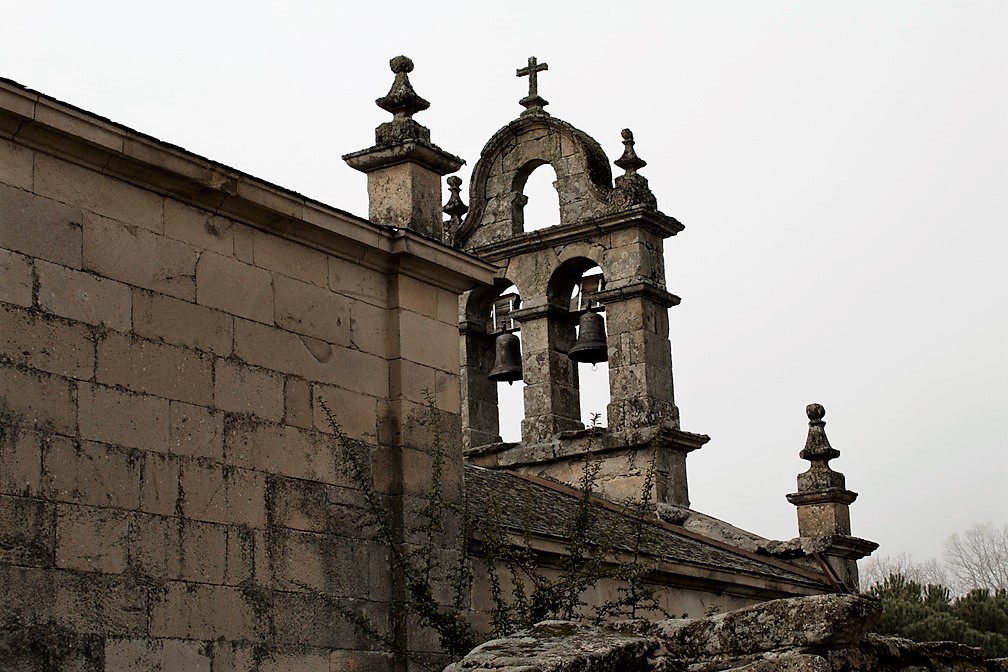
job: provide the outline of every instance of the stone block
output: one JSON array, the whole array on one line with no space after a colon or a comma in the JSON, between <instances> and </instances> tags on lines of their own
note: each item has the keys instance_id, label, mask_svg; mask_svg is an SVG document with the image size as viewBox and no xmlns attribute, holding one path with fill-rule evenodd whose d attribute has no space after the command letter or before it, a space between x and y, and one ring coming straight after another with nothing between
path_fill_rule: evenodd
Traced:
<instances>
[{"instance_id":1,"label":"stone block","mask_svg":"<svg viewBox=\"0 0 1008 672\"><path fill-rule=\"evenodd\" d=\"M181 511L184 517L204 521L243 525L262 529L266 525L265 504L265 475L260 472L214 464L207 465L188 459L181 466L181 488L182 492Z\"/></svg>"},{"instance_id":2,"label":"stone block","mask_svg":"<svg viewBox=\"0 0 1008 672\"><path fill-rule=\"evenodd\" d=\"M79 208L74 208L23 190L0 184L0 247L69 267L80 269L82 244L81 225L83 214Z\"/></svg>"},{"instance_id":3,"label":"stone block","mask_svg":"<svg viewBox=\"0 0 1008 672\"><path fill-rule=\"evenodd\" d=\"M388 276L380 272L352 261L331 256L328 259L328 287L335 292L353 299L363 301L378 307L384 307L388 305Z\"/></svg>"},{"instance_id":4,"label":"stone block","mask_svg":"<svg viewBox=\"0 0 1008 672\"><path fill-rule=\"evenodd\" d=\"M46 567L52 566L54 559L55 534L54 519L54 507L51 503L25 497L0 496L0 563Z\"/></svg>"},{"instance_id":5,"label":"stone block","mask_svg":"<svg viewBox=\"0 0 1008 672\"><path fill-rule=\"evenodd\" d=\"M211 661L208 651L209 646L201 641L166 639L162 641L162 660L160 672L211 672Z\"/></svg>"},{"instance_id":6,"label":"stone block","mask_svg":"<svg viewBox=\"0 0 1008 672\"><path fill-rule=\"evenodd\" d=\"M81 383L78 387L80 434L81 438L146 450L166 452L168 444L169 404L167 399L130 393L107 387Z\"/></svg>"},{"instance_id":7,"label":"stone block","mask_svg":"<svg viewBox=\"0 0 1008 672\"><path fill-rule=\"evenodd\" d=\"M452 292L445 290L437 290L437 313L435 317L440 321L457 327L459 320L460 308L458 295Z\"/></svg>"},{"instance_id":8,"label":"stone block","mask_svg":"<svg viewBox=\"0 0 1008 672\"><path fill-rule=\"evenodd\" d=\"M68 440L51 442L45 448L43 454L44 486L48 498L60 501L128 509L135 509L139 506L140 492L141 458L133 452L95 442L86 441L81 444Z\"/></svg>"},{"instance_id":9,"label":"stone block","mask_svg":"<svg viewBox=\"0 0 1008 672\"><path fill-rule=\"evenodd\" d=\"M271 325L274 319L272 275L267 271L231 258L205 251L200 257L196 267L197 303L238 316Z\"/></svg>"},{"instance_id":10,"label":"stone block","mask_svg":"<svg viewBox=\"0 0 1008 672\"><path fill-rule=\"evenodd\" d=\"M128 577L122 575L91 572L66 571L49 572L48 579L53 585L52 613L58 623L77 633L93 633L106 635L137 636L147 634L147 587L134 585Z\"/></svg>"},{"instance_id":11,"label":"stone block","mask_svg":"<svg viewBox=\"0 0 1008 672\"><path fill-rule=\"evenodd\" d=\"M175 240L186 242L202 250L208 250L226 256L233 256L234 252L233 235L234 221L168 198L164 205L164 235Z\"/></svg>"},{"instance_id":12,"label":"stone block","mask_svg":"<svg viewBox=\"0 0 1008 672\"><path fill-rule=\"evenodd\" d=\"M104 672L161 672L162 649L160 640L145 638L110 638L105 641L104 652Z\"/></svg>"},{"instance_id":13,"label":"stone block","mask_svg":"<svg viewBox=\"0 0 1008 672\"><path fill-rule=\"evenodd\" d=\"M274 640L277 646L303 645L332 648L350 646L363 649L373 645L371 639L361 634L329 599L303 592L280 592L273 593L273 625L275 633ZM377 625L380 632L387 631L388 615L369 604L365 606L351 603L351 608L370 623Z\"/></svg>"},{"instance_id":14,"label":"stone block","mask_svg":"<svg viewBox=\"0 0 1008 672\"><path fill-rule=\"evenodd\" d=\"M225 429L225 460L229 464L263 472L336 484L344 484L346 477L338 465L334 440L328 436L291 427L271 424L235 423Z\"/></svg>"},{"instance_id":15,"label":"stone block","mask_svg":"<svg viewBox=\"0 0 1008 672\"><path fill-rule=\"evenodd\" d=\"M131 586L119 575L51 569L29 568L0 564L0 585L5 587L0 593L0 612L26 625L45 624L68 630L78 635L98 634L103 635L145 635L147 624L147 592L145 587Z\"/></svg>"},{"instance_id":16,"label":"stone block","mask_svg":"<svg viewBox=\"0 0 1008 672\"><path fill-rule=\"evenodd\" d=\"M303 428L311 428L314 421L313 417L311 388L307 381L293 377L286 377L284 385L284 400L285 410L283 420L285 424Z\"/></svg>"},{"instance_id":17,"label":"stone block","mask_svg":"<svg viewBox=\"0 0 1008 672\"><path fill-rule=\"evenodd\" d=\"M319 648L314 650L302 648L296 652L271 652L260 661L257 672L330 672L329 655L328 649Z\"/></svg>"},{"instance_id":18,"label":"stone block","mask_svg":"<svg viewBox=\"0 0 1008 672\"><path fill-rule=\"evenodd\" d=\"M223 416L204 407L175 401L169 403L169 449L173 454L194 457L201 457L219 461L223 454Z\"/></svg>"},{"instance_id":19,"label":"stone block","mask_svg":"<svg viewBox=\"0 0 1008 672\"><path fill-rule=\"evenodd\" d=\"M350 345L351 320L350 315L350 299L323 288L291 279L277 274L274 279L274 300L275 324L290 331L319 339L328 343L345 347Z\"/></svg>"},{"instance_id":20,"label":"stone block","mask_svg":"<svg viewBox=\"0 0 1008 672\"><path fill-rule=\"evenodd\" d=\"M31 306L33 302L33 288L32 265L28 258L5 249L0 249L0 302L27 307Z\"/></svg>"},{"instance_id":21,"label":"stone block","mask_svg":"<svg viewBox=\"0 0 1008 672\"><path fill-rule=\"evenodd\" d=\"M181 518L157 516L134 512L131 518L129 541L130 561L142 574L157 580L178 579L202 583L219 584L224 583L227 560L227 538L228 530L227 526Z\"/></svg>"},{"instance_id":22,"label":"stone block","mask_svg":"<svg viewBox=\"0 0 1008 672\"><path fill-rule=\"evenodd\" d=\"M460 376L456 373L437 371L435 379L435 401L437 408L452 413L461 414L461 397Z\"/></svg>"},{"instance_id":23,"label":"stone block","mask_svg":"<svg viewBox=\"0 0 1008 672\"><path fill-rule=\"evenodd\" d=\"M128 553L127 536L129 525L127 512L115 509L63 504L59 506L56 522L55 564L58 568L118 574L126 569Z\"/></svg>"},{"instance_id":24,"label":"stone block","mask_svg":"<svg viewBox=\"0 0 1008 672\"><path fill-rule=\"evenodd\" d=\"M382 357L386 356L388 352L388 310L362 301L350 301L350 345L355 349Z\"/></svg>"},{"instance_id":25,"label":"stone block","mask_svg":"<svg viewBox=\"0 0 1008 672\"><path fill-rule=\"evenodd\" d=\"M440 290L427 283L406 275L396 275L394 281L395 307L415 313L433 319L438 319L438 295Z\"/></svg>"},{"instance_id":26,"label":"stone block","mask_svg":"<svg viewBox=\"0 0 1008 672\"><path fill-rule=\"evenodd\" d=\"M42 447L50 441L68 441L65 437L47 436L24 427L11 424L0 429L0 494L24 496L39 496L41 492L42 478Z\"/></svg>"},{"instance_id":27,"label":"stone block","mask_svg":"<svg viewBox=\"0 0 1008 672\"><path fill-rule=\"evenodd\" d=\"M44 431L72 435L77 433L77 414L73 382L61 377L39 372L29 374L10 367L0 366L0 417L5 425L13 427L28 426Z\"/></svg>"},{"instance_id":28,"label":"stone block","mask_svg":"<svg viewBox=\"0 0 1008 672\"><path fill-rule=\"evenodd\" d=\"M329 658L330 672L390 672L394 669L395 661L393 654L377 651L346 650L341 649L331 652Z\"/></svg>"},{"instance_id":29,"label":"stone block","mask_svg":"<svg viewBox=\"0 0 1008 672\"><path fill-rule=\"evenodd\" d=\"M29 192L32 188L34 151L23 146L6 139L0 139L0 152L4 157L0 165L0 182Z\"/></svg>"},{"instance_id":30,"label":"stone block","mask_svg":"<svg viewBox=\"0 0 1008 672\"><path fill-rule=\"evenodd\" d=\"M86 214L83 229L83 267L109 278L189 301L196 299L195 270L200 251L192 246L132 225L124 225L110 219Z\"/></svg>"},{"instance_id":31,"label":"stone block","mask_svg":"<svg viewBox=\"0 0 1008 672\"><path fill-rule=\"evenodd\" d=\"M227 529L225 581L226 585L241 585L252 581L254 574L254 534L252 530L232 526Z\"/></svg>"},{"instance_id":32,"label":"stone block","mask_svg":"<svg viewBox=\"0 0 1008 672\"><path fill-rule=\"evenodd\" d=\"M349 348L342 348L305 336L243 320L235 320L235 353L243 360L254 365L298 376L309 381L340 385L346 385L348 381L353 381L355 389L363 394L380 398L386 397L388 392L388 366L385 359Z\"/></svg>"},{"instance_id":33,"label":"stone block","mask_svg":"<svg viewBox=\"0 0 1008 672\"><path fill-rule=\"evenodd\" d=\"M145 512L166 515L173 515L177 513L181 496L180 487L180 460L176 457L153 452L146 452L144 456L140 498L140 510Z\"/></svg>"},{"instance_id":34,"label":"stone block","mask_svg":"<svg viewBox=\"0 0 1008 672\"><path fill-rule=\"evenodd\" d=\"M38 153L35 159L34 192L74 207L159 233L163 232L163 201L162 197L119 180L44 154Z\"/></svg>"},{"instance_id":35,"label":"stone block","mask_svg":"<svg viewBox=\"0 0 1008 672\"><path fill-rule=\"evenodd\" d=\"M102 325L118 331L129 331L131 323L131 301L129 287L119 282L42 261L35 261L35 268L38 281L38 304L43 310L60 316L94 325Z\"/></svg>"},{"instance_id":36,"label":"stone block","mask_svg":"<svg viewBox=\"0 0 1008 672\"><path fill-rule=\"evenodd\" d=\"M172 344L210 352L222 356L231 354L233 339L233 317L225 313L196 304L141 290L132 290L133 330L137 335L154 340L161 340Z\"/></svg>"},{"instance_id":37,"label":"stone block","mask_svg":"<svg viewBox=\"0 0 1008 672\"><path fill-rule=\"evenodd\" d=\"M345 590L346 585L362 587L362 568L354 561L359 559L350 554L340 555L340 551L350 550L339 548L335 538L328 535L285 529L273 528L267 536L267 549L273 582L272 588L285 591L320 593L332 596L347 594L342 591L334 590L341 579L348 578L347 584L339 585Z\"/></svg>"},{"instance_id":38,"label":"stone block","mask_svg":"<svg viewBox=\"0 0 1008 672\"><path fill-rule=\"evenodd\" d=\"M405 359L398 359L390 362L390 398L394 399L403 398L419 404L425 404L436 396L437 370Z\"/></svg>"},{"instance_id":39,"label":"stone block","mask_svg":"<svg viewBox=\"0 0 1008 672\"><path fill-rule=\"evenodd\" d=\"M275 272L288 278L294 278L323 288L327 286L328 274L328 267L326 255L303 244L287 240L273 234L253 229L253 245L255 265Z\"/></svg>"},{"instance_id":40,"label":"stone block","mask_svg":"<svg viewBox=\"0 0 1008 672\"><path fill-rule=\"evenodd\" d=\"M234 257L240 261L249 264L254 264L254 245L253 247L255 229L236 222L233 228Z\"/></svg>"},{"instance_id":41,"label":"stone block","mask_svg":"<svg viewBox=\"0 0 1008 672\"><path fill-rule=\"evenodd\" d=\"M202 641L173 639L127 638L110 638L105 641L104 650L104 672L211 672L210 646Z\"/></svg>"},{"instance_id":42,"label":"stone block","mask_svg":"<svg viewBox=\"0 0 1008 672\"><path fill-rule=\"evenodd\" d=\"M377 434L377 399L338 387L315 384L313 388L315 429L333 434L334 430L323 407L323 403L348 438L374 442Z\"/></svg>"},{"instance_id":43,"label":"stone block","mask_svg":"<svg viewBox=\"0 0 1008 672\"><path fill-rule=\"evenodd\" d=\"M411 361L445 371L457 374L460 368L459 348L455 346L460 338L457 324L449 324L409 311L399 311L400 341L400 352L402 357Z\"/></svg>"},{"instance_id":44,"label":"stone block","mask_svg":"<svg viewBox=\"0 0 1008 672\"><path fill-rule=\"evenodd\" d=\"M0 322L5 326L0 333L0 355L19 365L73 378L90 379L94 373L94 343L89 329L82 324L65 322L11 307L0 306Z\"/></svg>"},{"instance_id":45,"label":"stone block","mask_svg":"<svg viewBox=\"0 0 1008 672\"><path fill-rule=\"evenodd\" d=\"M187 582L169 582L163 591L152 596L150 608L150 636L189 639L262 641L262 628L252 600L237 587L195 584Z\"/></svg>"},{"instance_id":46,"label":"stone block","mask_svg":"<svg viewBox=\"0 0 1008 672\"><path fill-rule=\"evenodd\" d=\"M321 482L270 475L267 480L267 498L272 504L270 520L273 525L297 530L321 533L327 531L327 522L329 506L328 491L329 486Z\"/></svg>"},{"instance_id":47,"label":"stone block","mask_svg":"<svg viewBox=\"0 0 1008 672\"><path fill-rule=\"evenodd\" d=\"M280 421L284 415L284 382L282 377L264 370L250 367L224 360L218 359L215 364L214 387L214 405L219 409L236 413L255 415L267 420Z\"/></svg>"},{"instance_id":48,"label":"stone block","mask_svg":"<svg viewBox=\"0 0 1008 672\"><path fill-rule=\"evenodd\" d=\"M210 359L190 350L112 332L108 332L98 340L97 349L96 381L103 384L121 386L134 391L171 399L210 406L213 401L213 373Z\"/></svg>"},{"instance_id":49,"label":"stone block","mask_svg":"<svg viewBox=\"0 0 1008 672\"><path fill-rule=\"evenodd\" d=\"M211 653L213 672L248 672L255 669L255 661L257 654L255 647L249 643L233 642L219 640L208 643Z\"/></svg>"}]
</instances>

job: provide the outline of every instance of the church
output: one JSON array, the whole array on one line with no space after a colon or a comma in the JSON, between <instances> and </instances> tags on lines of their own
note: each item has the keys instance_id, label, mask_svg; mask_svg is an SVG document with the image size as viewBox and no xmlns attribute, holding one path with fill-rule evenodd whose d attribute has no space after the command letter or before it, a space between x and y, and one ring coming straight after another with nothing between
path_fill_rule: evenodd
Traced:
<instances>
[{"instance_id":1,"label":"church","mask_svg":"<svg viewBox=\"0 0 1008 672\"><path fill-rule=\"evenodd\" d=\"M668 311L680 301L666 286L663 244L686 227L658 208L630 129L622 129L623 154L609 158L595 139L548 112L537 82L546 65L532 58L516 73L529 81L517 118L488 137L463 197L459 158L438 146L415 116L430 106L409 84L412 60L392 58L393 85L376 103L393 117L375 130L375 145L343 156L349 167L367 174L367 220L199 156L12 82L0 79L0 573L0 662L14 670L319 670L364 672L444 667L447 624L465 628L475 644L529 616L701 616L785 597L858 592L857 565L877 544L852 536L848 509L856 496L828 463L839 456L826 437L823 406L807 408L808 440L800 456L810 464L787 499L797 507L797 537L771 541L690 508L686 459L710 438L682 427L674 396ZM555 171L560 224L535 231L524 224L525 186L533 171L547 164ZM580 373L606 362L609 400L605 426L582 422ZM521 385L524 409L519 442L502 441L499 388Z\"/></svg>"}]
</instances>

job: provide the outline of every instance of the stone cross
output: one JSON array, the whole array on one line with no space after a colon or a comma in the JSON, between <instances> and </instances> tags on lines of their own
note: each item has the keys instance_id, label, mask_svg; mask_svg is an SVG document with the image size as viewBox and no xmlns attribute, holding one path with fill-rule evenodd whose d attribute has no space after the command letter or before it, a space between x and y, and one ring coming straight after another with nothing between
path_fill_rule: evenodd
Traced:
<instances>
[{"instance_id":1,"label":"stone cross","mask_svg":"<svg viewBox=\"0 0 1008 672\"><path fill-rule=\"evenodd\" d=\"M528 57L528 66L516 70L516 76L520 77L529 76L529 95L520 100L520 104L527 108L523 116L531 114L547 114L542 108L549 103L545 99L538 95L537 74L539 72L548 70L548 63L538 63L536 56Z\"/></svg>"},{"instance_id":2,"label":"stone cross","mask_svg":"<svg viewBox=\"0 0 1008 672\"><path fill-rule=\"evenodd\" d=\"M539 64L536 57L532 56L528 58L528 63L527 67L517 69L516 76L520 77L529 76L529 98L538 96L537 83L537 72L548 70L548 64L544 63Z\"/></svg>"}]
</instances>

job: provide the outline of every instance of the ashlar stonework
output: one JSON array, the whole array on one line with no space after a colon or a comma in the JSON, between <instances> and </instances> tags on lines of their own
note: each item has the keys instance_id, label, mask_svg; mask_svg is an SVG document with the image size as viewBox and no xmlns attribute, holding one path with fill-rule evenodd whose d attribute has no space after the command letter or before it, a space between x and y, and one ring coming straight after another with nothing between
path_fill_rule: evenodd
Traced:
<instances>
[{"instance_id":1,"label":"ashlar stonework","mask_svg":"<svg viewBox=\"0 0 1008 672\"><path fill-rule=\"evenodd\" d=\"M16 670L123 672L128 670L397 672L447 662L436 634L415 615L394 557L416 546L437 462L446 507L442 530L429 544L442 569L463 558L474 580L463 589L458 613L486 637L496 608L485 525L551 577L571 558L570 521L586 508L609 537L600 564L609 570L643 558L656 610L695 617L777 599L857 591L856 561L875 546L853 536L848 509L855 496L828 463L838 455L826 441L822 407L809 407L808 470L789 499L798 507L799 537L772 541L693 510L689 504L686 458L710 438L682 428L674 394L668 310L680 301L666 286L663 241L684 232L684 225L657 208L632 131L621 130L622 151L611 163L598 141L549 113L539 86L548 66L531 57L515 74L530 79L516 119L491 135L474 167L464 203L459 157L440 148L415 116L430 107L408 81L414 62L401 55L391 60L392 86L376 103L393 118L377 125L374 146L344 155L347 165L368 175L369 214L366 220L175 147L6 80L0 80L0 586L0 668ZM650 669L653 654L682 629L613 631L552 623L529 636L590 633L594 660ZM520 443L502 443L496 382L490 380L497 339L519 336L524 406ZM609 362L608 426L586 428L581 420L579 362L571 358L582 321L597 326L593 355ZM523 220L528 177L546 163L555 171L560 225L534 232ZM609 573L580 595L586 615L627 587ZM331 416L362 459L364 479L356 481L340 453ZM586 461L600 464L591 498L577 489ZM444 600L454 589L444 571L431 573L430 592ZM379 537L369 499L387 506L388 536ZM650 505L638 511L625 505L641 492ZM569 654L553 653L560 668Z\"/></svg>"}]
</instances>

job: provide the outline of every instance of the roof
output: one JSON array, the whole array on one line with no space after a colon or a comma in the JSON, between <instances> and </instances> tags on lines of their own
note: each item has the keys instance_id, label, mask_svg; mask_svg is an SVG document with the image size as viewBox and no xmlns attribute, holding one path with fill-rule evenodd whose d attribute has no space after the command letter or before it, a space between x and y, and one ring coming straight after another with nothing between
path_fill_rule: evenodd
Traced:
<instances>
[{"instance_id":1,"label":"roof","mask_svg":"<svg viewBox=\"0 0 1008 672\"><path fill-rule=\"evenodd\" d=\"M490 507L494 508L503 524L513 532L561 540L567 536L570 523L577 514L581 493L567 486L519 473L465 465L465 481L471 514L478 520L486 520ZM829 590L826 576L711 539L657 519L643 521L639 552L669 565L741 575ZM595 523L600 532L607 535L611 529L611 543L615 549L633 553L638 527L638 519L613 502L592 496L591 502L595 507Z\"/></svg>"}]
</instances>

